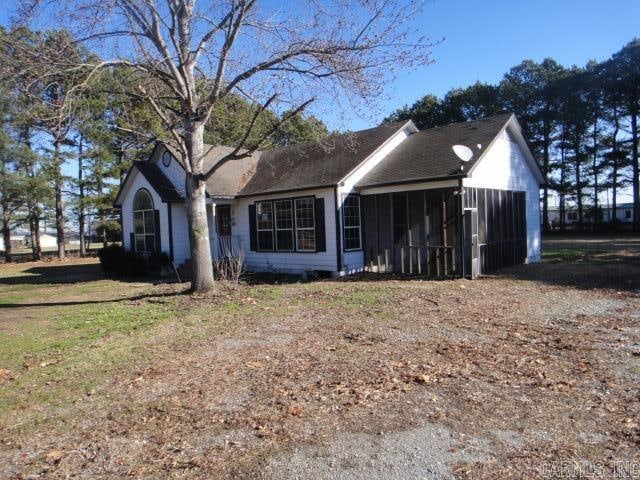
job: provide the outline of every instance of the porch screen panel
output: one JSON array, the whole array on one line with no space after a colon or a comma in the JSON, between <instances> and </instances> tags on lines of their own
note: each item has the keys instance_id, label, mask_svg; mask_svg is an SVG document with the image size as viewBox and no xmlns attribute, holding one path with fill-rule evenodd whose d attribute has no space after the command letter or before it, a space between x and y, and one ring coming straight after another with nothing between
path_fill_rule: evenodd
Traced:
<instances>
[{"instance_id":1,"label":"porch screen panel","mask_svg":"<svg viewBox=\"0 0 640 480\"><path fill-rule=\"evenodd\" d=\"M383 254L385 249L391 249L393 242L393 234L391 208L391 194L381 194L376 196L377 206L378 243L380 253Z\"/></svg>"},{"instance_id":2,"label":"porch screen panel","mask_svg":"<svg viewBox=\"0 0 640 480\"><path fill-rule=\"evenodd\" d=\"M408 214L407 195L403 193L394 195L392 199L393 205L393 240L395 244L407 244L408 228Z\"/></svg>"},{"instance_id":3,"label":"porch screen panel","mask_svg":"<svg viewBox=\"0 0 640 480\"><path fill-rule=\"evenodd\" d=\"M410 244L420 246L425 245L426 240L425 237L425 227L424 223L425 219L425 214L424 209L425 205L424 198L424 191L413 191L408 193L409 201L410 240Z\"/></svg>"},{"instance_id":4,"label":"porch screen panel","mask_svg":"<svg viewBox=\"0 0 640 480\"><path fill-rule=\"evenodd\" d=\"M363 245L366 262L377 261L378 250L379 244L378 245L377 200L377 196L373 195L369 195L365 196L361 196L361 204L363 223L362 227Z\"/></svg>"},{"instance_id":5,"label":"porch screen panel","mask_svg":"<svg viewBox=\"0 0 640 480\"><path fill-rule=\"evenodd\" d=\"M481 273L488 273L515 264L523 263L526 258L526 211L524 203L525 197L524 192L485 189L484 191L478 189L478 233Z\"/></svg>"}]
</instances>

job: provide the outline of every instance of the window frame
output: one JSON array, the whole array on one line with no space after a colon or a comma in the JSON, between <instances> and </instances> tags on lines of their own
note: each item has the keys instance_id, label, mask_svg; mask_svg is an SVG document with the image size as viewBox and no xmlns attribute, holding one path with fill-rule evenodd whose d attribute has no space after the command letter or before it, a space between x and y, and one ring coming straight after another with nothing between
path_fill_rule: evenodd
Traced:
<instances>
[{"instance_id":1,"label":"window frame","mask_svg":"<svg viewBox=\"0 0 640 480\"><path fill-rule=\"evenodd\" d=\"M256 219L256 243L257 251L262 251L267 252L274 251L275 247L275 239L274 230L275 226L274 209L274 205L272 200L266 200L262 201L255 201ZM259 207L262 204L269 204L271 208L271 229L260 228L260 223L259 214L260 216ZM261 248L260 243L260 232L267 232L271 232L272 243L272 247L267 249Z\"/></svg>"},{"instance_id":2,"label":"window frame","mask_svg":"<svg viewBox=\"0 0 640 480\"><path fill-rule=\"evenodd\" d=\"M343 236L344 252L354 252L363 250L362 231L362 219L361 200L360 195L356 194L348 194L344 199L342 206L342 220ZM357 216L358 222L357 226L347 226L345 219L345 208L346 202L350 199L357 199L357 210L358 214ZM346 230L353 230L357 229L358 233L358 248L347 248L347 243Z\"/></svg>"},{"instance_id":3,"label":"window frame","mask_svg":"<svg viewBox=\"0 0 640 480\"><path fill-rule=\"evenodd\" d=\"M256 251L261 252L288 253L318 253L317 231L316 210L316 195L306 195L298 197L286 197L263 200L257 200L253 202L255 209L255 218L256 228L255 232L256 242ZM272 212L272 227L271 229L273 241L273 248L269 249L260 249L259 232L269 231L266 229L259 229L258 212L259 204L266 203L271 204ZM276 202L291 202L292 214L292 229L285 228L283 229L277 229ZM297 220L298 210L297 203L302 200L307 200L311 202L311 208L313 223L313 227L298 227ZM277 245L277 231L292 231L293 239L292 250L279 249ZM298 231L313 231L314 249L300 249L298 245Z\"/></svg>"},{"instance_id":4,"label":"window frame","mask_svg":"<svg viewBox=\"0 0 640 480\"><path fill-rule=\"evenodd\" d=\"M143 254L150 254L157 251L156 238L158 225L156 225L156 214L155 205L151 193L145 188L140 188L135 192L133 199L132 211L133 229L133 245L131 245L132 251ZM151 204L151 209L135 209L136 200L140 194L146 194ZM138 233L136 217L139 212L141 215L141 219L142 233ZM151 223L153 226L153 230L151 233L147 232L147 215L151 215ZM143 250L138 250L138 238L142 236L145 248ZM148 237L151 237L151 242L153 247L150 251L148 248Z\"/></svg>"},{"instance_id":5,"label":"window frame","mask_svg":"<svg viewBox=\"0 0 640 480\"><path fill-rule=\"evenodd\" d=\"M315 215L315 197L299 197L294 199L294 215L295 237L295 251L303 253L317 252L316 226ZM298 201L311 200L311 205L312 221L313 225L310 227L299 227L298 222ZM306 232L310 231L313 232L313 249L301 249L299 246L299 241L298 232Z\"/></svg>"},{"instance_id":6,"label":"window frame","mask_svg":"<svg viewBox=\"0 0 640 480\"><path fill-rule=\"evenodd\" d=\"M278 199L273 201L274 223L274 233L275 240L274 247L274 251L281 252L293 252L296 248L296 237L295 218L294 203L292 199ZM278 211L277 204L280 203L288 203L289 205L291 228L280 228L278 225ZM278 243L278 232L291 232L291 248L287 249L281 248Z\"/></svg>"}]
</instances>

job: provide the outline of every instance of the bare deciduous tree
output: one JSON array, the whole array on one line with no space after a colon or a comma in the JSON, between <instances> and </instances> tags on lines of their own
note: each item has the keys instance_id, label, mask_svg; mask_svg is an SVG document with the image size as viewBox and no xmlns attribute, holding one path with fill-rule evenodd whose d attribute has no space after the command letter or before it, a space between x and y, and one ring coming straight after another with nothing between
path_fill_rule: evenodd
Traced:
<instances>
[{"instance_id":1,"label":"bare deciduous tree","mask_svg":"<svg viewBox=\"0 0 640 480\"><path fill-rule=\"evenodd\" d=\"M253 153L269 136L270 132L249 145L247 140L258 116L269 107L289 111L273 127L273 132L290 118L298 114L314 100L376 101L395 70L429 62L428 42L409 28L409 20L421 6L422 0L311 0L292 2L261 2L257 0L62 0L51 2L31 0L23 3L21 17L24 21L39 15L58 20L79 41L99 46L101 55L113 57L100 62L66 66L72 69L85 69L90 72L113 65L128 65L135 73L136 95L149 102L169 133L167 140L181 156L186 172L186 204L189 222L192 263L192 291L206 291L214 287L205 202L205 182L224 163ZM256 105L254 121L249 122L243 139L228 156L206 171L202 161L205 155L204 128L218 104L231 93L243 95Z\"/></svg>"}]
</instances>

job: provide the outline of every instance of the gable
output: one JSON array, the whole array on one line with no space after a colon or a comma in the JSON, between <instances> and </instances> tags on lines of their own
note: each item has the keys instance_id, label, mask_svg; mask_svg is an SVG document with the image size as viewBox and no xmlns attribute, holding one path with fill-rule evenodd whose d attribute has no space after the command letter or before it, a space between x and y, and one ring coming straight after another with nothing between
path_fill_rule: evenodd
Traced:
<instances>
[{"instance_id":1,"label":"gable","mask_svg":"<svg viewBox=\"0 0 640 480\"><path fill-rule=\"evenodd\" d=\"M518 130L508 124L496 137L479 160L467 172L468 177L465 181L466 185L490 188L496 188L516 190L525 190L539 187L544 181L540 170Z\"/></svg>"},{"instance_id":2,"label":"gable","mask_svg":"<svg viewBox=\"0 0 640 480\"><path fill-rule=\"evenodd\" d=\"M427 180L444 179L460 176L460 160L452 150L453 145L459 144L471 147L475 154L471 161L466 165L469 169L481 158L488 147L511 120L513 114L503 114L478 120L453 124L420 131L411 135L396 148L381 162L357 183L356 187L361 188L415 182Z\"/></svg>"},{"instance_id":3,"label":"gable","mask_svg":"<svg viewBox=\"0 0 640 480\"><path fill-rule=\"evenodd\" d=\"M148 185L158 196L162 202L183 202L184 196L177 190L173 184L156 163L150 162L134 162L132 166L127 174L114 202L114 206L121 206L125 198L133 187L137 184L139 177L143 177Z\"/></svg>"}]
</instances>

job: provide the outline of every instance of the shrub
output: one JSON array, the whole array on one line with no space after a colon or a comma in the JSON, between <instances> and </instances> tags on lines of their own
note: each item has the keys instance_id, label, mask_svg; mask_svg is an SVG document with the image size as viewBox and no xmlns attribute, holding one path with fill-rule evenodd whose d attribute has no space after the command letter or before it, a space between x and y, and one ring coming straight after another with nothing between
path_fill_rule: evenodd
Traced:
<instances>
[{"instance_id":1,"label":"shrub","mask_svg":"<svg viewBox=\"0 0 640 480\"><path fill-rule=\"evenodd\" d=\"M153 253L148 256L146 260L147 262L147 268L149 273L154 276L160 276L166 273L171 266L171 259L167 254L163 252Z\"/></svg>"},{"instance_id":2,"label":"shrub","mask_svg":"<svg viewBox=\"0 0 640 480\"><path fill-rule=\"evenodd\" d=\"M112 276L122 275L122 271L124 270L126 263L126 259L127 253L123 247L116 245L110 245L99 250L98 255L103 272L107 275Z\"/></svg>"},{"instance_id":3,"label":"shrub","mask_svg":"<svg viewBox=\"0 0 640 480\"><path fill-rule=\"evenodd\" d=\"M98 254L103 272L109 276L117 276L121 277L153 275L158 276L162 274L164 269L171 265L170 258L164 253L154 253L147 256L138 253L127 251L122 247L117 245L111 245L99 250Z\"/></svg>"}]
</instances>

